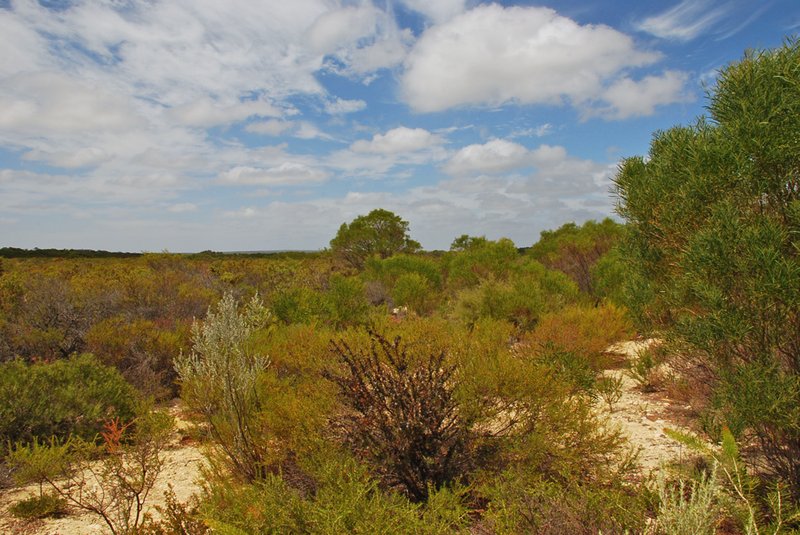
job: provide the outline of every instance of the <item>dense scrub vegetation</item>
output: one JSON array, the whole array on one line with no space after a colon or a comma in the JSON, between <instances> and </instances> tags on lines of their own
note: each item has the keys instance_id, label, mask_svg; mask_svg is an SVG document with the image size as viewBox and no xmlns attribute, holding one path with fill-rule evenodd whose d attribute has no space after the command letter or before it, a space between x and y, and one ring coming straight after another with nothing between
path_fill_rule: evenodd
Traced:
<instances>
[{"instance_id":1,"label":"dense scrub vegetation","mask_svg":"<svg viewBox=\"0 0 800 535\"><path fill-rule=\"evenodd\" d=\"M625 160L615 182L625 226L610 220L563 225L522 252L511 240L460 235L447 252L422 253L401 217L381 209L342 225L325 253L263 256L145 254L130 258L14 257L0 263L0 440L10 443L6 458L19 480L52 487L21 509L61 509L64 501L101 515L114 533L715 533L774 533L800 528L796 505L800 490L800 266L798 262L800 139L800 46L792 41L778 51L754 52L721 73L705 120L655 134L649 157ZM639 356L630 372L645 389L670 388L696 411L695 435L672 434L705 459L650 480L636 470L634 453L603 414L618 398L620 386L600 372L614 364L604 349L636 334L635 328L666 341ZM211 460L201 501L189 507L170 499L161 524L141 515L171 425L143 401L164 401L179 395L195 420ZM116 501L69 489L87 489L87 469ZM658 366L666 360L673 375L667 378Z\"/></svg>"},{"instance_id":2,"label":"dense scrub vegetation","mask_svg":"<svg viewBox=\"0 0 800 535\"><path fill-rule=\"evenodd\" d=\"M800 137L800 44L795 41L774 52L749 52L742 61L723 70L709 104L709 118L687 127L677 127L655 135L648 158L631 158L624 162L616 181L621 213L628 220L625 253L632 266L632 309L640 320L667 332L686 355L684 364L696 370L695 379L709 395L706 408L706 431L716 436L725 425L745 444L755 441L766 468L790 485L795 496L800 496L800 257Z\"/></svg>"}]
</instances>

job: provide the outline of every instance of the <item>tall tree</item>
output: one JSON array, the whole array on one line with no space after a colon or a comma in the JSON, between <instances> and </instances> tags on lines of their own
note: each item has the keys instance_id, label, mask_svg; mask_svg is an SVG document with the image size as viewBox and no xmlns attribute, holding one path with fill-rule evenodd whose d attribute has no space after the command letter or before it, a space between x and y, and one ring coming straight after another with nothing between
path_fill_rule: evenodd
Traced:
<instances>
[{"instance_id":1,"label":"tall tree","mask_svg":"<svg viewBox=\"0 0 800 535\"><path fill-rule=\"evenodd\" d=\"M361 269L368 258L375 255L385 258L398 253L414 253L420 249L420 244L410 238L408 232L409 224L396 214L383 209L375 209L366 215L359 216L349 224L343 223L330 243L331 249L334 255L356 269Z\"/></svg>"},{"instance_id":2,"label":"tall tree","mask_svg":"<svg viewBox=\"0 0 800 535\"><path fill-rule=\"evenodd\" d=\"M640 316L666 328L694 350L695 358L708 362L715 388L715 415L735 433L757 440L772 471L790 481L796 494L800 496L800 337L800 183L800 43L791 40L777 50L748 52L742 61L723 69L709 101L710 120L701 119L693 126L675 128L655 134L648 158L635 157L624 161L616 180L620 214L628 221L627 260L635 270L638 300L630 305Z\"/></svg>"}]
</instances>

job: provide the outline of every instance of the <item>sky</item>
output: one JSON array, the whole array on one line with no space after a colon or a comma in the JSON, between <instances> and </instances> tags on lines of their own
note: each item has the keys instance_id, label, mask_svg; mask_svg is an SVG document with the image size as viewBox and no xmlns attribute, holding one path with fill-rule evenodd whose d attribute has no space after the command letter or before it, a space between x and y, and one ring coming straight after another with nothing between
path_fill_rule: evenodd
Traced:
<instances>
[{"instance_id":1,"label":"sky","mask_svg":"<svg viewBox=\"0 0 800 535\"><path fill-rule=\"evenodd\" d=\"M613 179L621 158L646 154L653 132L691 122L703 112L719 69L741 58L745 50L775 48L800 31L800 3L796 0L590 0L481 2L477 0L46 0L0 0L0 246L148 251L314 250L326 247L340 225L377 208L389 209L410 223L410 235L428 249L446 249L459 234L511 239L520 247L534 244L542 230L614 215Z\"/></svg>"}]
</instances>

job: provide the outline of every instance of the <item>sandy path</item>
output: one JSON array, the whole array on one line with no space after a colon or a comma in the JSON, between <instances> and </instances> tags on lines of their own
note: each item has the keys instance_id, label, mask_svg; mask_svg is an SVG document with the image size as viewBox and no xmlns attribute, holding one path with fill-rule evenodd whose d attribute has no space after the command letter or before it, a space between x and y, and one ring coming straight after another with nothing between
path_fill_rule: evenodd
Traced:
<instances>
[{"instance_id":1,"label":"sandy path","mask_svg":"<svg viewBox=\"0 0 800 535\"><path fill-rule=\"evenodd\" d=\"M664 432L664 427L688 433L686 428L668 419L669 403L656 395L643 393L638 389L635 381L623 370L606 370L605 375L621 377L623 393L621 399L613 405L613 412L607 415L613 424L619 425L631 444L640 450L638 459L642 472L646 476L658 469L661 464L684 459L688 452L684 446L670 438ZM620 342L610 347L606 352L622 355L630 359L634 358L639 350L647 348L654 340Z\"/></svg>"},{"instance_id":2,"label":"sandy path","mask_svg":"<svg viewBox=\"0 0 800 535\"><path fill-rule=\"evenodd\" d=\"M185 436L187 425L174 408L170 410L176 417L176 431L169 447L164 453L164 466L145 505L145 511L156 515L155 506L165 506L164 494L171 485L179 502L186 502L194 494L200 493L201 468L206 461L200 449L193 445L182 445L181 441ZM14 518L9 511L9 507L15 502L38 493L38 486L34 485L28 487L0 490L0 533L14 535L42 534L51 535L85 535L110 533L108 527L99 516L90 513L78 514L71 514L63 518L29 521L24 521Z\"/></svg>"}]
</instances>

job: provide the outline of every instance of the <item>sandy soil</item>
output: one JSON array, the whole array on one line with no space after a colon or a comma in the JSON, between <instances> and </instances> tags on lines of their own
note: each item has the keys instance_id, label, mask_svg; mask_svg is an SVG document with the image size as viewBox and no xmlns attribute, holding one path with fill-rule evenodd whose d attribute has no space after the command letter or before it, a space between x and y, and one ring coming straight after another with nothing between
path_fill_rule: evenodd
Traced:
<instances>
[{"instance_id":1,"label":"sandy soil","mask_svg":"<svg viewBox=\"0 0 800 535\"><path fill-rule=\"evenodd\" d=\"M622 378L623 393L621 399L613 405L613 412L607 413L612 425L619 425L633 447L640 449L638 461L645 477L659 468L662 464L684 459L689 453L684 446L670 438L663 431L668 428L684 432L689 431L671 419L672 408L668 400L657 394L646 394L639 390L635 381L623 370L606 370L605 374ZM629 359L633 359L638 351L646 348L655 342L651 340L621 342L610 347L606 352L624 356Z\"/></svg>"},{"instance_id":2,"label":"sandy soil","mask_svg":"<svg viewBox=\"0 0 800 535\"><path fill-rule=\"evenodd\" d=\"M164 495L170 484L179 502L187 502L193 494L200 493L200 470L206 461L199 448L191 444L184 444L188 423L181 418L177 408L170 409L176 419L176 430L169 447L164 453L164 466L145 506L145 511L158 518L155 506L165 505ZM74 513L62 518L31 521L24 521L14 518L9 512L9 508L13 503L38 493L38 485L0 491L0 533L14 535L40 534L45 535L84 535L109 533L108 527L99 516L89 513Z\"/></svg>"}]
</instances>

